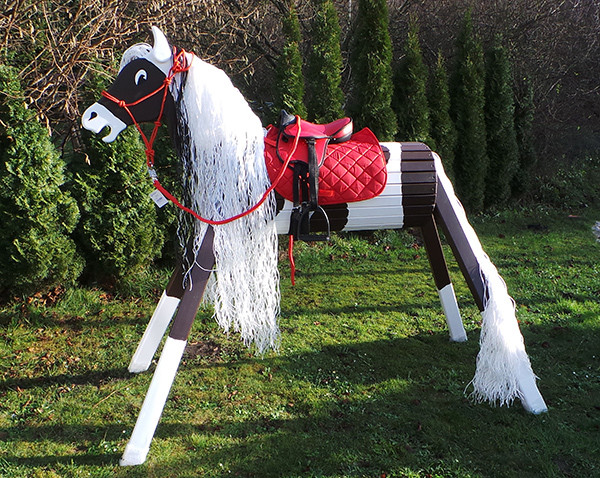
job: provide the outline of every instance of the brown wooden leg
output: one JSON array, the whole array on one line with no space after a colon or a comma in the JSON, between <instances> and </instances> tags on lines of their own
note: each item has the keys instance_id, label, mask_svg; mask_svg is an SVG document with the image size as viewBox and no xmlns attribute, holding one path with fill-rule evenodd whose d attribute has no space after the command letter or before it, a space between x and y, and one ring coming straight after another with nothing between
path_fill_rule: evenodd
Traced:
<instances>
[{"instance_id":1,"label":"brown wooden leg","mask_svg":"<svg viewBox=\"0 0 600 478\"><path fill-rule=\"evenodd\" d=\"M468 340L461 318L453 287L450 278L435 220L433 216L421 225L421 229L425 245L435 282L445 315L450 334L451 340L460 342Z\"/></svg>"},{"instance_id":2,"label":"brown wooden leg","mask_svg":"<svg viewBox=\"0 0 600 478\"><path fill-rule=\"evenodd\" d=\"M480 311L484 311L484 296L485 286L481 275L479 263L473 251L473 248L468 239L453 208L448 195L444 188L442 183L438 179L437 195L437 202L434 215L443 228L448 242L456 258L462 272Z\"/></svg>"},{"instance_id":3,"label":"brown wooden leg","mask_svg":"<svg viewBox=\"0 0 600 478\"><path fill-rule=\"evenodd\" d=\"M148 369L159 345L174 314L178 307L183 294L182 282L183 278L181 265L178 265L161 297L127 369L132 373L140 373Z\"/></svg>"},{"instance_id":4,"label":"brown wooden leg","mask_svg":"<svg viewBox=\"0 0 600 478\"><path fill-rule=\"evenodd\" d=\"M149 367L156 352L177 309L184 294L183 281L183 264L179 261L160 299L132 358L128 368L131 373L138 373L146 371ZM192 251L193 240L187 250ZM193 257L189 257L188 263L193 263Z\"/></svg>"},{"instance_id":5,"label":"brown wooden leg","mask_svg":"<svg viewBox=\"0 0 600 478\"><path fill-rule=\"evenodd\" d=\"M121 466L138 465L145 461L155 431L161 416L180 362L183 355L189 334L209 278L215 263L213 251L213 243L214 233L213 228L209 226L191 272L190 284L186 285L169 336L166 340L162 353L131 437L120 462Z\"/></svg>"}]
</instances>

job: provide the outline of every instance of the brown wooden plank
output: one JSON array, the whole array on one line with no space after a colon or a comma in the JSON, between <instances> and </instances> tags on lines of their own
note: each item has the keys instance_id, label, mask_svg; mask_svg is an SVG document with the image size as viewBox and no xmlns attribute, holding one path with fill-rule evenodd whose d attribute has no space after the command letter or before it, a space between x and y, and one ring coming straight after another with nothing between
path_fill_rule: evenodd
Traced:
<instances>
[{"instance_id":1,"label":"brown wooden plank","mask_svg":"<svg viewBox=\"0 0 600 478\"><path fill-rule=\"evenodd\" d=\"M402 190L403 196L418 195L426 195L431 194L435 195L436 191L436 183L416 183L412 184L402 184Z\"/></svg>"},{"instance_id":2,"label":"brown wooden plank","mask_svg":"<svg viewBox=\"0 0 600 478\"><path fill-rule=\"evenodd\" d=\"M437 178L435 172L403 172L401 178L402 183L403 185L415 183L435 183Z\"/></svg>"},{"instance_id":3,"label":"brown wooden plank","mask_svg":"<svg viewBox=\"0 0 600 478\"><path fill-rule=\"evenodd\" d=\"M424 215L433 216L434 206L432 205L420 205L418 206L405 206L403 207L405 217L410 216L426 216Z\"/></svg>"},{"instance_id":4,"label":"brown wooden plank","mask_svg":"<svg viewBox=\"0 0 600 478\"><path fill-rule=\"evenodd\" d=\"M415 171L420 172L435 171L435 166L433 161L425 160L412 160L406 161L403 159L401 163L401 172L408 172Z\"/></svg>"},{"instance_id":5,"label":"brown wooden plank","mask_svg":"<svg viewBox=\"0 0 600 478\"><path fill-rule=\"evenodd\" d=\"M442 289L446 286L451 283L440 239L435 221L432 215L430 219L422 225L421 230L431 268L438 291Z\"/></svg>"},{"instance_id":6,"label":"brown wooden plank","mask_svg":"<svg viewBox=\"0 0 600 478\"><path fill-rule=\"evenodd\" d=\"M480 265L471 245L469 238L463 229L461 222L452 204L451 197L451 193L445 190L442 182L439 182L438 192L439 191L437 204L434 212L437 220L441 225L445 233L445 236L450 246L480 311L484 310L485 285L480 270Z\"/></svg>"},{"instance_id":7,"label":"brown wooden plank","mask_svg":"<svg viewBox=\"0 0 600 478\"><path fill-rule=\"evenodd\" d=\"M424 161L428 160L433 161L433 156L431 151L404 151L403 149L401 157L402 161L409 160L417 160Z\"/></svg>"},{"instance_id":8,"label":"brown wooden plank","mask_svg":"<svg viewBox=\"0 0 600 478\"><path fill-rule=\"evenodd\" d=\"M405 216L404 219L404 227L420 227L425 223L431 220L431 216L432 215L428 214L427 215L423 215Z\"/></svg>"},{"instance_id":9,"label":"brown wooden plank","mask_svg":"<svg viewBox=\"0 0 600 478\"><path fill-rule=\"evenodd\" d=\"M182 297L169 334L172 339L181 340L187 340L200 303L202 299L208 280L215 263L215 259L213 250L214 230L212 226L208 226L202 243L196 257L191 272L191 280L194 288L185 290Z\"/></svg>"},{"instance_id":10,"label":"brown wooden plank","mask_svg":"<svg viewBox=\"0 0 600 478\"><path fill-rule=\"evenodd\" d=\"M401 146L403 154L406 151L431 151L429 147L423 143L419 142L401 142Z\"/></svg>"},{"instance_id":11,"label":"brown wooden plank","mask_svg":"<svg viewBox=\"0 0 600 478\"><path fill-rule=\"evenodd\" d=\"M436 196L432 194L428 195L411 195L402 197L402 206L427 205L435 205Z\"/></svg>"}]
</instances>

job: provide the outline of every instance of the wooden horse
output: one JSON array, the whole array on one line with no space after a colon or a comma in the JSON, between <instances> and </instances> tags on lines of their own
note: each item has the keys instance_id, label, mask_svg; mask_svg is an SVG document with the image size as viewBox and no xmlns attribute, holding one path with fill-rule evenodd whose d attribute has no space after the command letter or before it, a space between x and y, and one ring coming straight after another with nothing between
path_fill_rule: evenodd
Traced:
<instances>
[{"instance_id":1,"label":"wooden horse","mask_svg":"<svg viewBox=\"0 0 600 478\"><path fill-rule=\"evenodd\" d=\"M137 44L125 51L117 79L101 99L83 113L82 126L96 133L108 127L104 141L112 142L127 125L166 120L183 168L184 207L161 186L153 167L152 136L146 140L149 172L158 192L157 202L167 197L192 214L182 213L179 233L184 252L181 265L177 267L160 300L128 368L133 373L146 371L174 315L173 322L136 424L120 464L133 465L144 462L178 368L198 307L205 293L215 306L215 318L225 330L235 329L247 344L254 343L259 351L278 346L279 276L277 270L277 234L288 234L293 205L288 201L276 203L264 163L264 129L240 93L222 71L185 52L171 48L159 28L153 27L154 45ZM515 307L498 272L484 252L443 170L440 158L422 143L381 143L387 157L387 182L381 195L366 201L327 206L331 230L342 231L420 227L452 341L467 340L436 227L440 223L483 318L476 374L472 382L474 398L504 405L518 397L528 411L536 414L548 410L538 390L515 315Z\"/></svg>"}]
</instances>

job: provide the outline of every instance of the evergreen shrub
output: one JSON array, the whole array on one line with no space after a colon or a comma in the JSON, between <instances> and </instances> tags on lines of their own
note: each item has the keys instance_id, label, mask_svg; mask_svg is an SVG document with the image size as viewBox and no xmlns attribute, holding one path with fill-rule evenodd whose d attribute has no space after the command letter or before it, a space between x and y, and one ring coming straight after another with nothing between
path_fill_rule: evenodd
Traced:
<instances>
[{"instance_id":1,"label":"evergreen shrub","mask_svg":"<svg viewBox=\"0 0 600 478\"><path fill-rule=\"evenodd\" d=\"M450 115L450 99L448 87L448 79L443 57L440 51L438 55L429 86L428 94L430 119L431 135L433 141L433 145L440 156L446 172L451 179L454 179L454 151L456 146L457 138L456 129Z\"/></svg>"},{"instance_id":2,"label":"evergreen shrub","mask_svg":"<svg viewBox=\"0 0 600 478\"><path fill-rule=\"evenodd\" d=\"M525 75L517 84L515 95L515 116L514 121L515 125L516 139L518 147L518 161L517 170L512 180L511 187L512 197L518 197L523 196L529 192L532 186L533 174L537 164L537 156L534 144L533 130L534 114L534 98L533 87L530 78Z\"/></svg>"},{"instance_id":3,"label":"evergreen shrub","mask_svg":"<svg viewBox=\"0 0 600 478\"><path fill-rule=\"evenodd\" d=\"M472 212L478 212L482 210L484 205L485 181L489 161L486 151L486 135L484 111L485 106L484 87L485 74L483 52L482 46L473 29L470 9L465 16L462 28L457 39L457 50L456 65L451 80L451 112L457 132L458 139L455 150L454 167L457 194L463 203L466 209Z\"/></svg>"},{"instance_id":4,"label":"evergreen shrub","mask_svg":"<svg viewBox=\"0 0 600 478\"><path fill-rule=\"evenodd\" d=\"M171 138L168 131L167 125L161 125L154 144L155 156L155 169L162 185L177 198L183 198L180 163ZM164 240L160 257L160 264L165 264L172 268L182 253L177 236L177 231L180 215L184 213L174 205L170 203L161 208L155 208L157 219L157 225ZM146 136L151 135L151 125L141 125L146 131Z\"/></svg>"},{"instance_id":5,"label":"evergreen shrub","mask_svg":"<svg viewBox=\"0 0 600 478\"><path fill-rule=\"evenodd\" d=\"M600 155L597 151L569 161L569 165L561 167L557 170L531 178L530 191L534 202L572 213L592 205L596 206L600 205Z\"/></svg>"},{"instance_id":6,"label":"evergreen shrub","mask_svg":"<svg viewBox=\"0 0 600 478\"><path fill-rule=\"evenodd\" d=\"M501 37L496 37L494 43L487 53L486 66L485 93L485 110L487 149L489 161L485 183L485 207L504 206L511 195L511 182L518 167L519 153L515 130L515 123L514 94L512 84L512 74L510 62L506 49L502 44Z\"/></svg>"},{"instance_id":7,"label":"evergreen shrub","mask_svg":"<svg viewBox=\"0 0 600 478\"><path fill-rule=\"evenodd\" d=\"M397 137L399 141L417 141L424 142L434 149L435 145L431 142L430 130L429 107L427 99L427 82L428 72L424 64L418 36L418 26L416 20L412 19L410 24L404 51L404 56L395 74L393 107L398 119L398 130Z\"/></svg>"},{"instance_id":8,"label":"evergreen shrub","mask_svg":"<svg viewBox=\"0 0 600 478\"><path fill-rule=\"evenodd\" d=\"M164 240L163 229L157 225L156 207L149 196L153 187L146 170L144 149L137 131L130 127L123 131L114 142L107 144L102 141L101 134L83 133L84 144L89 162L88 166L81 159L72 165L74 176L74 186L73 193L79 202L81 213L81 220L76 232L78 243L85 254L88 267L86 272L89 279L111 282L127 279L159 257Z\"/></svg>"},{"instance_id":9,"label":"evergreen shrub","mask_svg":"<svg viewBox=\"0 0 600 478\"><path fill-rule=\"evenodd\" d=\"M341 74L343 65L340 44L341 32L337 12L332 0L318 0L317 7L311 28L311 42L307 73L307 103L309 120L319 123L327 123L343 117L344 94L341 88Z\"/></svg>"},{"instance_id":10,"label":"evergreen shrub","mask_svg":"<svg viewBox=\"0 0 600 478\"><path fill-rule=\"evenodd\" d=\"M65 164L52 142L46 129L40 122L33 111L27 109L15 69L0 64L0 277L0 295L25 295L74 282L82 271L83 261L76 251L75 244L69 235L77 224L79 211L75 200L65 190Z\"/></svg>"},{"instance_id":11,"label":"evergreen shrub","mask_svg":"<svg viewBox=\"0 0 600 478\"><path fill-rule=\"evenodd\" d=\"M300 45L302 40L299 23L296 11L292 3L290 3L288 13L283 20L283 34L285 38L283 49L281 54L278 59L276 69L276 87L277 95L275 103L275 109L276 119L279 119L279 112L283 109L292 114L306 117L307 113L304 103L305 86L302 68L303 66L303 61L300 50Z\"/></svg>"},{"instance_id":12,"label":"evergreen shrub","mask_svg":"<svg viewBox=\"0 0 600 478\"><path fill-rule=\"evenodd\" d=\"M391 104L393 94L392 61L392 47L389 32L389 15L386 0L359 0L355 34L352 49L350 56L352 83L352 99L348 111L355 121L357 127L369 127L381 141L393 141L397 132L397 120Z\"/></svg>"}]
</instances>

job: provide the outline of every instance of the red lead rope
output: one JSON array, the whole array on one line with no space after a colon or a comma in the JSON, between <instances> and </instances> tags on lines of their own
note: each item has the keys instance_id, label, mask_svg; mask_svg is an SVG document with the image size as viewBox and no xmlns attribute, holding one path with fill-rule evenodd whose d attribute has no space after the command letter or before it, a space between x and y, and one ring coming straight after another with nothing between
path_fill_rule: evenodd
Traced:
<instances>
[{"instance_id":1,"label":"red lead rope","mask_svg":"<svg viewBox=\"0 0 600 478\"><path fill-rule=\"evenodd\" d=\"M154 166L154 157L155 153L153 146L162 118L168 92L168 87L176 74L188 71L192 63L186 65L185 56L186 51L182 50L174 54L172 66L162 85L154 91L143 97L131 103L127 103L115 97L106 91L101 92L103 96L125 110L129 115L144 141L148 171L155 187L159 191L170 201L182 210L190 214L202 222L212 225L221 225L229 223L250 214L262 205L280 181L284 174L296 149L300 135L300 121L297 116L298 130L294 139L293 147L277 177L256 204L245 211L229 218L221 220L212 220L204 218L191 209L183 205L160 184ZM163 93L160 111L149 139L145 135L132 113L130 107L137 105L161 92Z\"/></svg>"}]
</instances>

